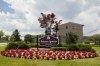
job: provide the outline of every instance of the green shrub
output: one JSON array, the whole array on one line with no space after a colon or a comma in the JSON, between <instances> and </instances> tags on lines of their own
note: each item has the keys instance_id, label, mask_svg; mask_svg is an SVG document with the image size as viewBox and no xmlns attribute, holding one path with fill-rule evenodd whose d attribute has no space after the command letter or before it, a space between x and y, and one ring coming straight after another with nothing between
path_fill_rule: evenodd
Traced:
<instances>
[{"instance_id":1,"label":"green shrub","mask_svg":"<svg viewBox=\"0 0 100 66\"><path fill-rule=\"evenodd\" d=\"M62 47L67 47L69 45L66 43L62 43L62 45L61 43Z\"/></svg>"},{"instance_id":2,"label":"green shrub","mask_svg":"<svg viewBox=\"0 0 100 66\"><path fill-rule=\"evenodd\" d=\"M78 51L79 49L77 45L73 44L69 45L67 45L67 50L70 51Z\"/></svg>"},{"instance_id":3,"label":"green shrub","mask_svg":"<svg viewBox=\"0 0 100 66\"><path fill-rule=\"evenodd\" d=\"M20 44L18 47L18 49L29 49L29 46L26 44Z\"/></svg>"},{"instance_id":4,"label":"green shrub","mask_svg":"<svg viewBox=\"0 0 100 66\"><path fill-rule=\"evenodd\" d=\"M67 45L67 50L70 51L88 51L95 52L94 48L93 50L92 47L89 45L77 44L70 44L72 45Z\"/></svg>"},{"instance_id":5,"label":"green shrub","mask_svg":"<svg viewBox=\"0 0 100 66\"><path fill-rule=\"evenodd\" d=\"M6 50L9 49L29 49L29 46L23 42L12 42L8 43L8 44L6 48Z\"/></svg>"},{"instance_id":6,"label":"green shrub","mask_svg":"<svg viewBox=\"0 0 100 66\"><path fill-rule=\"evenodd\" d=\"M37 44L35 43L30 43L27 45L31 48L36 48L37 46Z\"/></svg>"},{"instance_id":7,"label":"green shrub","mask_svg":"<svg viewBox=\"0 0 100 66\"><path fill-rule=\"evenodd\" d=\"M93 47L90 45L77 44L73 44L65 45L65 44L61 46L63 47L53 47L50 49L54 50L58 50L56 51L62 50L67 51L65 50L70 51L88 51L95 52L95 50L91 48Z\"/></svg>"},{"instance_id":8,"label":"green shrub","mask_svg":"<svg viewBox=\"0 0 100 66\"><path fill-rule=\"evenodd\" d=\"M58 44L58 45L55 46L57 47L62 47L62 44Z\"/></svg>"},{"instance_id":9,"label":"green shrub","mask_svg":"<svg viewBox=\"0 0 100 66\"><path fill-rule=\"evenodd\" d=\"M31 48L37 48L37 43L30 43L27 45ZM40 48L44 48L46 47L40 46L38 43L38 47Z\"/></svg>"},{"instance_id":10,"label":"green shrub","mask_svg":"<svg viewBox=\"0 0 100 66\"><path fill-rule=\"evenodd\" d=\"M65 47L51 47L51 50L58 51L66 51L68 49Z\"/></svg>"},{"instance_id":11,"label":"green shrub","mask_svg":"<svg viewBox=\"0 0 100 66\"><path fill-rule=\"evenodd\" d=\"M14 42L12 42L8 44L6 48L6 50L9 49L17 49L18 47L18 43Z\"/></svg>"},{"instance_id":12,"label":"green shrub","mask_svg":"<svg viewBox=\"0 0 100 66\"><path fill-rule=\"evenodd\" d=\"M89 45L85 45L79 44L81 45L77 45L79 49L79 50L84 51L91 51L92 49L93 48Z\"/></svg>"}]
</instances>

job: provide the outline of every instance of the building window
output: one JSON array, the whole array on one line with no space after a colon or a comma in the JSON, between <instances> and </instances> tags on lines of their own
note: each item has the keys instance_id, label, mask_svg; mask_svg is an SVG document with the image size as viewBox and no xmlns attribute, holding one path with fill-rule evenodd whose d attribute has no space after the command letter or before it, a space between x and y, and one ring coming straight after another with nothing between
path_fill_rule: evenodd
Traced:
<instances>
[{"instance_id":1,"label":"building window","mask_svg":"<svg viewBox=\"0 0 100 66\"><path fill-rule=\"evenodd\" d=\"M68 26L66 26L66 29L68 29Z\"/></svg>"},{"instance_id":2,"label":"building window","mask_svg":"<svg viewBox=\"0 0 100 66\"><path fill-rule=\"evenodd\" d=\"M75 29L75 26L72 26L72 29Z\"/></svg>"}]
</instances>

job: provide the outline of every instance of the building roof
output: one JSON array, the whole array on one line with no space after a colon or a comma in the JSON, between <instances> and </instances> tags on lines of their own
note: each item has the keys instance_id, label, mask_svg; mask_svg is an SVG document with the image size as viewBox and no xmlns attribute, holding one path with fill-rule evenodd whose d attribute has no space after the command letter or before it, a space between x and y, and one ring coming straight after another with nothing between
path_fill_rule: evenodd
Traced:
<instances>
[{"instance_id":1,"label":"building roof","mask_svg":"<svg viewBox=\"0 0 100 66\"><path fill-rule=\"evenodd\" d=\"M72 22L67 22L69 23L64 23L60 25L71 24L75 24L79 25L84 26L84 25Z\"/></svg>"}]
</instances>

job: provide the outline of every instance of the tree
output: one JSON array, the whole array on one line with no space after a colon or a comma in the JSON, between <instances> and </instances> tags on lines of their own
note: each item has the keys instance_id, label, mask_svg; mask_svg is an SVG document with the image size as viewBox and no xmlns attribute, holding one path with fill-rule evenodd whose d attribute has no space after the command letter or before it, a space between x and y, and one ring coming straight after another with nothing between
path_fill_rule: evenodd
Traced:
<instances>
[{"instance_id":1,"label":"tree","mask_svg":"<svg viewBox=\"0 0 100 66\"><path fill-rule=\"evenodd\" d=\"M92 43L91 42L96 44L100 44L100 34L96 34L94 35L85 37L84 42L90 44L88 43Z\"/></svg>"},{"instance_id":2,"label":"tree","mask_svg":"<svg viewBox=\"0 0 100 66\"><path fill-rule=\"evenodd\" d=\"M10 40L13 41L21 41L18 29L14 29L16 30L12 32L14 33L12 34Z\"/></svg>"},{"instance_id":3,"label":"tree","mask_svg":"<svg viewBox=\"0 0 100 66\"><path fill-rule=\"evenodd\" d=\"M1 39L4 35L4 33L1 29L0 32L0 41Z\"/></svg>"},{"instance_id":4,"label":"tree","mask_svg":"<svg viewBox=\"0 0 100 66\"><path fill-rule=\"evenodd\" d=\"M10 39L9 40L10 36L9 35L5 35L5 36L1 38L1 41L6 42L8 42Z\"/></svg>"},{"instance_id":5,"label":"tree","mask_svg":"<svg viewBox=\"0 0 100 66\"><path fill-rule=\"evenodd\" d=\"M40 26L41 28L45 28L45 35L51 35L52 34L52 30L57 36L57 33L58 29L59 31L58 26L62 20L57 21L56 18L55 14L54 13L48 14L41 13L42 17L39 17L38 22L39 20Z\"/></svg>"},{"instance_id":6,"label":"tree","mask_svg":"<svg viewBox=\"0 0 100 66\"><path fill-rule=\"evenodd\" d=\"M76 44L78 40L78 36L75 34L71 32L68 32L66 35L66 43L71 44Z\"/></svg>"},{"instance_id":7,"label":"tree","mask_svg":"<svg viewBox=\"0 0 100 66\"><path fill-rule=\"evenodd\" d=\"M14 41L15 39L14 40L14 35L11 35L10 37L10 41Z\"/></svg>"},{"instance_id":8,"label":"tree","mask_svg":"<svg viewBox=\"0 0 100 66\"><path fill-rule=\"evenodd\" d=\"M84 36L84 43L86 44L90 44L90 36Z\"/></svg>"},{"instance_id":9,"label":"tree","mask_svg":"<svg viewBox=\"0 0 100 66\"><path fill-rule=\"evenodd\" d=\"M90 40L94 42L96 44L100 44L100 34L96 34L90 37L92 38Z\"/></svg>"},{"instance_id":10,"label":"tree","mask_svg":"<svg viewBox=\"0 0 100 66\"><path fill-rule=\"evenodd\" d=\"M24 36L24 39L25 43L29 43L28 42L32 43L33 41L33 36L29 34L28 34Z\"/></svg>"}]
</instances>

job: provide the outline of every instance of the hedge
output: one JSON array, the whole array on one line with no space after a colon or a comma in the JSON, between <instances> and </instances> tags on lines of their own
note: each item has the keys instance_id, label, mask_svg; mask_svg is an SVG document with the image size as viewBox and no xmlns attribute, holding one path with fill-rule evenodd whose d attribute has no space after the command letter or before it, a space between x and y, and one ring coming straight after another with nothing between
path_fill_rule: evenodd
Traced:
<instances>
[{"instance_id":1,"label":"hedge","mask_svg":"<svg viewBox=\"0 0 100 66\"><path fill-rule=\"evenodd\" d=\"M64 50L69 51L88 51L95 52L94 48L93 50L92 47L89 45L77 44L72 44L70 45L66 45L66 47L53 47L50 49L54 50L58 50L56 51L63 50L66 51Z\"/></svg>"}]
</instances>

